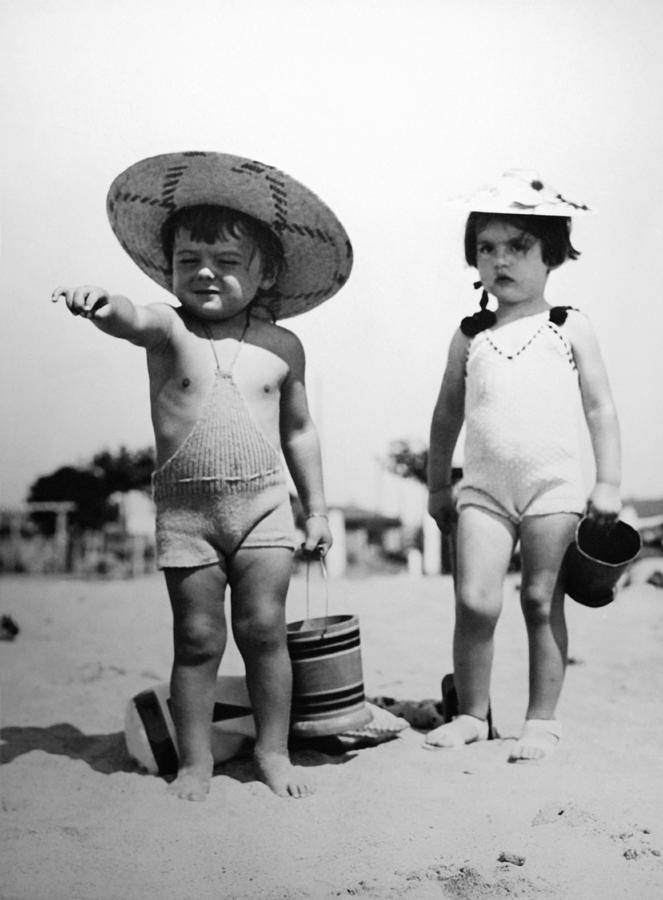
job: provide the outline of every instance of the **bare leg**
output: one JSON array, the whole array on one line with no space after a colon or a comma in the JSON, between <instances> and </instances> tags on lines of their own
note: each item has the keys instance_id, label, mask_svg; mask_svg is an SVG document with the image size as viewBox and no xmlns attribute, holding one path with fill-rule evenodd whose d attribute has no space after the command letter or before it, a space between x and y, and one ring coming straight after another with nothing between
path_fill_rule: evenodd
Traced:
<instances>
[{"instance_id":1,"label":"bare leg","mask_svg":"<svg viewBox=\"0 0 663 900\"><path fill-rule=\"evenodd\" d=\"M459 715L453 722L440 726L426 736L425 746L442 747L455 747L488 737L486 720L489 703L490 678L493 658L493 636L502 605L502 587L515 542L515 526L506 519L477 507L465 507L460 511L457 536L456 617L453 642L454 678L459 700Z\"/></svg>"},{"instance_id":2,"label":"bare leg","mask_svg":"<svg viewBox=\"0 0 663 900\"><path fill-rule=\"evenodd\" d=\"M226 642L226 630L223 601L226 584L226 575L217 565L192 569L167 569L165 574L173 612L174 632L174 660L171 679L171 697L173 718L177 736L180 764L177 778L169 787L169 792L183 799L203 801L209 791L213 765L211 746L211 729L217 673Z\"/></svg>"},{"instance_id":3,"label":"bare leg","mask_svg":"<svg viewBox=\"0 0 663 900\"><path fill-rule=\"evenodd\" d=\"M291 573L292 553L282 548L241 549L233 558L229 571L231 587L233 634L246 666L247 685L254 712L257 736L255 748L255 759L260 777L277 795L301 798L314 792L313 782L304 769L292 766L288 752L288 746L292 685L292 668L287 648L285 614L285 601Z\"/></svg>"},{"instance_id":4,"label":"bare leg","mask_svg":"<svg viewBox=\"0 0 663 900\"><path fill-rule=\"evenodd\" d=\"M563 684L567 658L567 632L564 611L564 592L560 577L560 570L565 551L572 540L578 519L574 514L556 514L552 515L525 517L521 527L522 585L521 590L521 603L527 627L529 648L529 701L523 735L511 755L511 760L539 759L549 754L558 742L560 735L559 727L555 720L555 712Z\"/></svg>"}]
</instances>

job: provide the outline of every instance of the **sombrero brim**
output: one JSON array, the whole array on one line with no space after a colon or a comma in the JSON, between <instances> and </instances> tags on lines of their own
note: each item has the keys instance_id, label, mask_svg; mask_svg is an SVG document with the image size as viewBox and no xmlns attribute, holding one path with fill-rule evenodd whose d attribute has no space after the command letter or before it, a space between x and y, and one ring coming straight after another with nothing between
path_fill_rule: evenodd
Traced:
<instances>
[{"instance_id":1,"label":"sombrero brim","mask_svg":"<svg viewBox=\"0 0 663 900\"><path fill-rule=\"evenodd\" d=\"M137 265L159 285L172 292L172 270L161 243L162 226L177 209L199 205L216 205L228 207L254 217L269 227L283 244L285 265L274 287L273 294L262 303L277 320L295 316L315 307L335 294L349 278L353 259L351 243L343 227L334 214L314 193L286 174L268 165L233 155L212 152L193 151L163 154L139 161L120 174L112 183L107 198L107 211L111 226L121 245Z\"/></svg>"}]
</instances>

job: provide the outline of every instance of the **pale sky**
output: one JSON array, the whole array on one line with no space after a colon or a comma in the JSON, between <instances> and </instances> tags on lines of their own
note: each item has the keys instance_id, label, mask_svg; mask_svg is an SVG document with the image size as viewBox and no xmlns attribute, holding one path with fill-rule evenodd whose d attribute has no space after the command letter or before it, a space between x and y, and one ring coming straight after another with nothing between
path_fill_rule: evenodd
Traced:
<instances>
[{"instance_id":1,"label":"pale sky","mask_svg":"<svg viewBox=\"0 0 663 900\"><path fill-rule=\"evenodd\" d=\"M3 426L0 441L1 505L19 504L33 479L62 465L84 463L100 449L139 448L152 442L143 351L109 338L49 302L55 285L98 284L145 304L168 296L135 267L116 241L106 220L105 197L112 178L138 159L173 150L214 150L246 156L277 166L305 183L330 205L344 224L355 248L355 268L344 290L319 308L283 323L301 336L307 351L310 400L323 441L328 500L394 508L408 491L381 475L377 462L394 438L425 441L450 339L461 317L476 309L475 273L462 262L463 213L445 201L495 178L506 168L532 168L567 196L598 211L575 225L574 241L583 256L550 275L548 301L577 306L589 315L601 342L622 424L625 496L663 496L662 317L658 268L662 250L663 118L661 110L663 7L659 0L192 0L20 0L0 0L0 118L3 140L0 298L3 324L0 351Z\"/></svg>"}]
</instances>

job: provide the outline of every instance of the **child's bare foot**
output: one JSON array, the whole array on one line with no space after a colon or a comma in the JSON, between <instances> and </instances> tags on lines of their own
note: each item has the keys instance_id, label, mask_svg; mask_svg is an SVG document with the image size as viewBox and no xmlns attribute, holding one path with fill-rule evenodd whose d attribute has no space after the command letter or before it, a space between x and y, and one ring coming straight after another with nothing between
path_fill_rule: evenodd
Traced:
<instances>
[{"instance_id":1,"label":"child's bare foot","mask_svg":"<svg viewBox=\"0 0 663 900\"><path fill-rule=\"evenodd\" d=\"M561 739L561 725L557 720L529 719L525 721L520 738L514 747L509 757L509 762L533 761L543 759L551 754Z\"/></svg>"},{"instance_id":2,"label":"child's bare foot","mask_svg":"<svg viewBox=\"0 0 663 900\"><path fill-rule=\"evenodd\" d=\"M424 749L458 748L470 743L488 739L488 725L486 721L470 715L462 714L455 717L453 721L442 725L427 733L423 745Z\"/></svg>"},{"instance_id":3,"label":"child's bare foot","mask_svg":"<svg viewBox=\"0 0 663 900\"><path fill-rule=\"evenodd\" d=\"M168 793L178 798L193 801L204 801L209 793L212 773L212 764L206 765L185 767L180 770L176 778L168 787Z\"/></svg>"},{"instance_id":4,"label":"child's bare foot","mask_svg":"<svg viewBox=\"0 0 663 900\"><path fill-rule=\"evenodd\" d=\"M290 796L297 799L307 797L314 793L316 789L313 779L309 777L305 769L293 766L286 754L267 752L267 753L255 750L254 757L260 780L264 782L273 792L282 797Z\"/></svg>"}]
</instances>

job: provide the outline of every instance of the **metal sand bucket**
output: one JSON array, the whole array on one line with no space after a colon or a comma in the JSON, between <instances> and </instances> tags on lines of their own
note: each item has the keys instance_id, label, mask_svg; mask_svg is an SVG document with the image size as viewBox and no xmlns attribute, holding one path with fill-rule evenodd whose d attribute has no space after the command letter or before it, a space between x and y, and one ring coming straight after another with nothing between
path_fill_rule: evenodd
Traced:
<instances>
[{"instance_id":1,"label":"metal sand bucket","mask_svg":"<svg viewBox=\"0 0 663 900\"><path fill-rule=\"evenodd\" d=\"M615 598L617 582L626 568L637 556L641 548L641 539L639 533L625 522L619 521L609 528L601 527L584 517L578 524L574 541L569 547L565 556L565 591L573 599L585 606L596 608L609 604Z\"/></svg>"},{"instance_id":2,"label":"metal sand bucket","mask_svg":"<svg viewBox=\"0 0 663 900\"><path fill-rule=\"evenodd\" d=\"M301 737L325 736L337 734L366 725L373 717L365 702L361 657L359 623L357 616L350 615L328 616L329 601L326 570L321 557L320 562L325 585L326 604L324 617L309 618L309 585L310 563L307 563L306 595L307 599L307 619L287 624L287 639L293 674L291 735Z\"/></svg>"}]
</instances>

